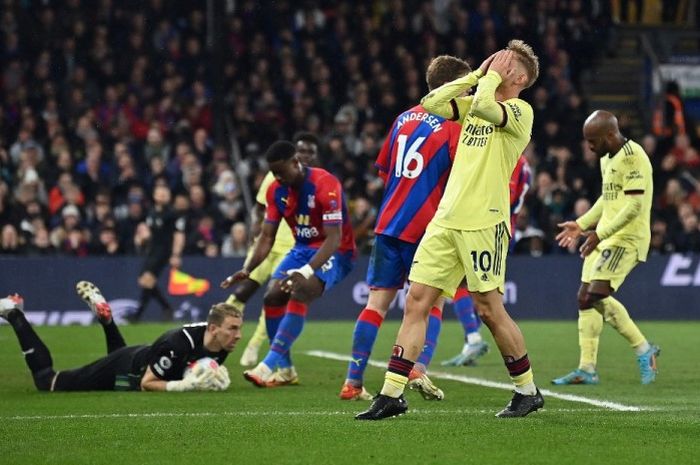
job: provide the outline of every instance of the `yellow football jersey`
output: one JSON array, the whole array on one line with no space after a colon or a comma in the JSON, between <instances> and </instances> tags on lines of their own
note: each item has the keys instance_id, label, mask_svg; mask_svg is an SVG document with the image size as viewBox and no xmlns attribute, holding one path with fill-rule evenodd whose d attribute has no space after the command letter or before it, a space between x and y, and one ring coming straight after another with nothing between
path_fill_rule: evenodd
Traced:
<instances>
[{"instance_id":1,"label":"yellow football jersey","mask_svg":"<svg viewBox=\"0 0 700 465\"><path fill-rule=\"evenodd\" d=\"M653 193L652 167L649 158L642 147L629 139L616 154L601 157L602 189L603 210L596 229L605 228L625 205L628 198L624 191L643 191L642 198L642 205L640 214L606 240L612 243L619 241L630 243L635 245L640 262L646 260L650 242L650 215Z\"/></svg>"},{"instance_id":2,"label":"yellow football jersey","mask_svg":"<svg viewBox=\"0 0 700 465\"><path fill-rule=\"evenodd\" d=\"M481 230L503 222L510 228L510 206L509 181L518 159L530 140L533 121L533 111L529 103L517 98L500 102L506 113L506 123L501 127L469 113L464 119L454 163L441 201L433 221L443 227L461 230Z\"/></svg>"},{"instance_id":3,"label":"yellow football jersey","mask_svg":"<svg viewBox=\"0 0 700 465\"><path fill-rule=\"evenodd\" d=\"M272 250L276 252L285 252L291 249L295 243L295 238L287 222L283 220L279 224ZM267 200L266 195L270 186L275 180L274 176L272 172L268 172L262 182L256 196L256 201L261 204L267 206Z\"/></svg>"}]
</instances>

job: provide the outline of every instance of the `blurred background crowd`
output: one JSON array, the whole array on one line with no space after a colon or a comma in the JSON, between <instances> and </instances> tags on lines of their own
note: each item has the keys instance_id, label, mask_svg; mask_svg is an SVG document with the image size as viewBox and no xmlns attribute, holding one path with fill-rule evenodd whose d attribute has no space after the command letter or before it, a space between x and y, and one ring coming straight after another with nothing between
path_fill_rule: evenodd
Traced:
<instances>
[{"instance_id":1,"label":"blurred background crowd","mask_svg":"<svg viewBox=\"0 0 700 465\"><path fill-rule=\"evenodd\" d=\"M474 68L511 38L520 38L534 46L541 63L540 79L524 96L536 110L533 139L525 154L533 170L533 183L517 222L515 252L525 254L574 253L555 246L556 224L585 212L600 193L599 162L582 141L581 126L589 111L578 78L593 67L615 25L609 1L555 0L521 1L398 0L230 1L216 52L224 59L220 70L211 67L213 51L207 29L206 1L67 0L59 1L0 0L0 254L122 255L142 253L150 235L142 221L150 206L153 185L166 184L172 188L174 208L187 218L186 254L210 256L244 256L250 241L247 224L250 192L254 194L267 169L261 156L271 142L305 130L319 136L322 165L343 181L360 250L369 250L382 189L373 161L395 116L417 103L426 91L424 72L431 58L443 53L466 58ZM655 168L655 199L652 222L652 250L657 253L700 251L700 195L698 141L696 127L672 106L660 114L659 126L641 139ZM222 105L231 124L229 138L216 137L215 105ZM218 79L224 92L217 96L211 83Z\"/></svg>"}]
</instances>

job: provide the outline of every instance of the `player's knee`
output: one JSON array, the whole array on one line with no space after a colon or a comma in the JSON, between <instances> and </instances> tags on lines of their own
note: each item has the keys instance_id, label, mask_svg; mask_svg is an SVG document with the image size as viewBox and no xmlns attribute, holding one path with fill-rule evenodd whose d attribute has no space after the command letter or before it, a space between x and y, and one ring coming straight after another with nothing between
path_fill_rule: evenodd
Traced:
<instances>
[{"instance_id":1,"label":"player's knee","mask_svg":"<svg viewBox=\"0 0 700 465\"><path fill-rule=\"evenodd\" d=\"M288 300L288 295L282 291L278 289L273 288L268 290L265 294L263 298L263 304L266 306L282 306L286 304Z\"/></svg>"},{"instance_id":2,"label":"player's knee","mask_svg":"<svg viewBox=\"0 0 700 465\"><path fill-rule=\"evenodd\" d=\"M579 310L584 310L594 308L595 306L604 296L587 292L578 294L578 302Z\"/></svg>"},{"instance_id":3,"label":"player's knee","mask_svg":"<svg viewBox=\"0 0 700 465\"><path fill-rule=\"evenodd\" d=\"M407 296L404 314L404 319L410 319L414 318L423 319L427 319L433 303L430 300L419 294L418 295L410 293Z\"/></svg>"},{"instance_id":4,"label":"player's knee","mask_svg":"<svg viewBox=\"0 0 700 465\"><path fill-rule=\"evenodd\" d=\"M36 388L40 391L50 391L52 386L53 380L56 374L52 368L47 368L32 374L33 378Z\"/></svg>"}]
</instances>

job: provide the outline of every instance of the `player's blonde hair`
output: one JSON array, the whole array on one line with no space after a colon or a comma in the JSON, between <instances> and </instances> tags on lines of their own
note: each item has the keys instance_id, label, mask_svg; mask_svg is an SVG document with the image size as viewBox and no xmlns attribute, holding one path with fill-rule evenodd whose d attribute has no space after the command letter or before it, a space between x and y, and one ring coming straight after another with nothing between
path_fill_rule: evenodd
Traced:
<instances>
[{"instance_id":1,"label":"player's blonde hair","mask_svg":"<svg viewBox=\"0 0 700 465\"><path fill-rule=\"evenodd\" d=\"M528 81L525 88L532 86L536 80L539 74L539 59L535 54L531 46L527 44L523 41L518 39L515 39L508 42L506 49L515 52L520 62L525 67L528 77Z\"/></svg>"},{"instance_id":2,"label":"player's blonde hair","mask_svg":"<svg viewBox=\"0 0 700 465\"><path fill-rule=\"evenodd\" d=\"M432 90L467 74L471 71L469 64L465 61L456 57L448 55L440 55L432 60L427 69L426 74L426 80L429 90Z\"/></svg>"},{"instance_id":3,"label":"player's blonde hair","mask_svg":"<svg viewBox=\"0 0 700 465\"><path fill-rule=\"evenodd\" d=\"M242 314L240 310L229 304L223 302L221 303L214 304L211 308L207 317L207 324L213 324L220 327L223 323L226 317L233 316L233 317L242 318Z\"/></svg>"}]
</instances>

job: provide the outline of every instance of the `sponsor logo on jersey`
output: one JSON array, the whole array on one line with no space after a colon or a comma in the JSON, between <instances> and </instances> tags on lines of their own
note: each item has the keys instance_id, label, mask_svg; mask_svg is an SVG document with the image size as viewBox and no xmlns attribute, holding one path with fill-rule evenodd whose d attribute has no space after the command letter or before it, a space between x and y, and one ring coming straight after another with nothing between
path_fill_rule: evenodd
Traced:
<instances>
[{"instance_id":1,"label":"sponsor logo on jersey","mask_svg":"<svg viewBox=\"0 0 700 465\"><path fill-rule=\"evenodd\" d=\"M515 104L511 102L507 102L506 104L511 110L517 122L518 121L519 121L522 114L521 109Z\"/></svg>"},{"instance_id":2,"label":"sponsor logo on jersey","mask_svg":"<svg viewBox=\"0 0 700 465\"><path fill-rule=\"evenodd\" d=\"M323 221L342 221L342 212L340 211L334 211L336 212L331 212L323 214Z\"/></svg>"}]
</instances>

